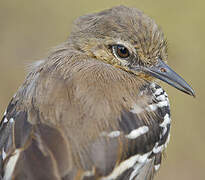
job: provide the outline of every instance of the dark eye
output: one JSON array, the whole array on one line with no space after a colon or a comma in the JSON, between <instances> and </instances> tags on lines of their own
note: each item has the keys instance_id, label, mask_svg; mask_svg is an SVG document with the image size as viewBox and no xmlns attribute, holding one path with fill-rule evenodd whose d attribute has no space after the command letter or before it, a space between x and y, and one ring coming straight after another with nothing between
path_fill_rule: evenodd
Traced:
<instances>
[{"instance_id":1,"label":"dark eye","mask_svg":"<svg viewBox=\"0 0 205 180\"><path fill-rule=\"evenodd\" d=\"M129 57L130 55L129 51L125 46L121 45L114 45L113 48L113 53L118 57L124 59Z\"/></svg>"}]
</instances>

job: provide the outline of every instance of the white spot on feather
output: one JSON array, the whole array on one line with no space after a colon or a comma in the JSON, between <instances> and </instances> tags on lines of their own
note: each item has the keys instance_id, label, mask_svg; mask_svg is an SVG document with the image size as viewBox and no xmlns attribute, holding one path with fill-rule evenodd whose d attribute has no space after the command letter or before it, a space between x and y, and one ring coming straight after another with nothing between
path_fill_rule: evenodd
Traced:
<instances>
[{"instance_id":1,"label":"white spot on feather","mask_svg":"<svg viewBox=\"0 0 205 180\"><path fill-rule=\"evenodd\" d=\"M155 104L153 104L149 105L150 106L146 109L149 111L154 111L159 107Z\"/></svg>"},{"instance_id":2,"label":"white spot on feather","mask_svg":"<svg viewBox=\"0 0 205 180\"><path fill-rule=\"evenodd\" d=\"M120 136L120 133L122 132L118 131L113 131L109 133L105 132L100 133L102 134L100 135L105 136L112 138L114 138Z\"/></svg>"},{"instance_id":3,"label":"white spot on feather","mask_svg":"<svg viewBox=\"0 0 205 180\"><path fill-rule=\"evenodd\" d=\"M12 177L13 172L15 168L17 161L20 155L20 150L16 149L13 155L13 156L10 157L6 165L5 171L4 175L3 180L10 180Z\"/></svg>"},{"instance_id":4,"label":"white spot on feather","mask_svg":"<svg viewBox=\"0 0 205 180\"><path fill-rule=\"evenodd\" d=\"M166 127L169 123L170 125L171 119L171 117L170 119L169 114L167 114L164 116L164 121L159 125L162 127Z\"/></svg>"},{"instance_id":5,"label":"white spot on feather","mask_svg":"<svg viewBox=\"0 0 205 180\"><path fill-rule=\"evenodd\" d=\"M142 156L141 156L140 160L141 158L141 162L139 159L138 163L135 163L137 164L133 167L134 169L131 174L129 180L133 180L133 178L135 178L137 174L139 174L140 169L142 169L146 163L147 163L151 160L147 157L152 153L148 152L150 153L147 153Z\"/></svg>"},{"instance_id":6,"label":"white spot on feather","mask_svg":"<svg viewBox=\"0 0 205 180\"><path fill-rule=\"evenodd\" d=\"M153 93L156 95L160 95L163 91L163 89L161 88L157 88L159 89L155 89L157 90Z\"/></svg>"},{"instance_id":7,"label":"white spot on feather","mask_svg":"<svg viewBox=\"0 0 205 180\"><path fill-rule=\"evenodd\" d=\"M141 135L142 135L148 132L149 131L149 127L147 126L142 126L137 129L132 130L129 134L124 137L131 139L134 139L140 136Z\"/></svg>"},{"instance_id":8,"label":"white spot on feather","mask_svg":"<svg viewBox=\"0 0 205 180\"><path fill-rule=\"evenodd\" d=\"M9 120L5 117L3 121L3 123L7 123L8 121Z\"/></svg>"},{"instance_id":9,"label":"white spot on feather","mask_svg":"<svg viewBox=\"0 0 205 180\"><path fill-rule=\"evenodd\" d=\"M11 123L15 122L14 121L14 119L12 118L8 121Z\"/></svg>"},{"instance_id":10,"label":"white spot on feather","mask_svg":"<svg viewBox=\"0 0 205 180\"><path fill-rule=\"evenodd\" d=\"M162 136L164 136L165 135L167 131L167 127L164 127L163 129Z\"/></svg>"},{"instance_id":11,"label":"white spot on feather","mask_svg":"<svg viewBox=\"0 0 205 180\"><path fill-rule=\"evenodd\" d=\"M167 101L161 101L157 103L157 106L160 107L164 107L169 106L169 102Z\"/></svg>"},{"instance_id":12,"label":"white spot on feather","mask_svg":"<svg viewBox=\"0 0 205 180\"><path fill-rule=\"evenodd\" d=\"M112 138L120 136L120 131L114 131L110 132L107 136Z\"/></svg>"},{"instance_id":13,"label":"white spot on feather","mask_svg":"<svg viewBox=\"0 0 205 180\"><path fill-rule=\"evenodd\" d=\"M157 146L153 148L153 153L157 154L158 153L163 151L164 149L164 144L163 144L160 146L157 145ZM157 144L158 144L158 143L157 142Z\"/></svg>"},{"instance_id":14,"label":"white spot on feather","mask_svg":"<svg viewBox=\"0 0 205 180\"><path fill-rule=\"evenodd\" d=\"M157 171L158 171L160 167L160 164L158 164L154 166L156 172Z\"/></svg>"},{"instance_id":15,"label":"white spot on feather","mask_svg":"<svg viewBox=\"0 0 205 180\"><path fill-rule=\"evenodd\" d=\"M159 101L166 101L167 99L167 97L163 94L155 98Z\"/></svg>"},{"instance_id":16,"label":"white spot on feather","mask_svg":"<svg viewBox=\"0 0 205 180\"><path fill-rule=\"evenodd\" d=\"M90 177L94 175L95 173L95 169L94 168L90 171L86 171L83 173L83 177Z\"/></svg>"},{"instance_id":17,"label":"white spot on feather","mask_svg":"<svg viewBox=\"0 0 205 180\"><path fill-rule=\"evenodd\" d=\"M144 163L137 163L134 167L134 169L131 174L129 180L133 180L134 177L138 174L139 174L139 170L144 166Z\"/></svg>"},{"instance_id":18,"label":"white spot on feather","mask_svg":"<svg viewBox=\"0 0 205 180\"><path fill-rule=\"evenodd\" d=\"M167 113L164 117L164 121L160 124L160 127L164 127L163 128L162 136L163 134L164 136L167 131L167 125L170 124L171 120L171 119Z\"/></svg>"},{"instance_id":19,"label":"white spot on feather","mask_svg":"<svg viewBox=\"0 0 205 180\"><path fill-rule=\"evenodd\" d=\"M147 162L148 158L148 156L152 153L150 152L147 153L143 155L135 155L124 161L119 164L119 166L118 166L113 170L111 174L105 177L101 178L101 180L110 180L115 179L124 172L128 169L135 166L136 163L139 163L143 165Z\"/></svg>"},{"instance_id":20,"label":"white spot on feather","mask_svg":"<svg viewBox=\"0 0 205 180\"><path fill-rule=\"evenodd\" d=\"M6 157L7 156L5 150L4 152L4 147L2 150L2 159L4 160Z\"/></svg>"},{"instance_id":21,"label":"white spot on feather","mask_svg":"<svg viewBox=\"0 0 205 180\"><path fill-rule=\"evenodd\" d=\"M139 155L138 161L139 163L143 163L147 161L148 159L148 157L151 153L151 151L143 155Z\"/></svg>"}]
</instances>

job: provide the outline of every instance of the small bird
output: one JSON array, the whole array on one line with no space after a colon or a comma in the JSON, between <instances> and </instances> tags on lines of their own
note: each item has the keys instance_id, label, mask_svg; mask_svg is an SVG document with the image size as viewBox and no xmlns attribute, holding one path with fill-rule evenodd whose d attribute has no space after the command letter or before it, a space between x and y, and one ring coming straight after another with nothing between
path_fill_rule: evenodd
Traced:
<instances>
[{"instance_id":1,"label":"small bird","mask_svg":"<svg viewBox=\"0 0 205 180\"><path fill-rule=\"evenodd\" d=\"M52 50L46 59L34 63L25 81L11 100L0 123L0 175L3 180L134 180L152 180L160 166L163 152L170 140L170 106L167 94L158 84L159 79L192 96L196 95L192 88L166 64L167 58L167 43L162 31L152 19L136 8L130 8L123 6L118 6L101 12L83 16L76 20L69 37L66 41Z\"/></svg>"}]
</instances>

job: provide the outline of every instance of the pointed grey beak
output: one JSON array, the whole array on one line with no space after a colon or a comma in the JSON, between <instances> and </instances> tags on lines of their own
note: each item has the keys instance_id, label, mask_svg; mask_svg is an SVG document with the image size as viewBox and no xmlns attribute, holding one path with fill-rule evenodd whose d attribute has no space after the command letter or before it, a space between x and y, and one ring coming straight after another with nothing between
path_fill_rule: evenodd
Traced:
<instances>
[{"instance_id":1,"label":"pointed grey beak","mask_svg":"<svg viewBox=\"0 0 205 180\"><path fill-rule=\"evenodd\" d=\"M160 59L159 58L157 65L150 67L145 67L141 70L144 72L165 82L176 88L181 91L195 97L195 93L193 89L188 85L186 81L175 72L164 62Z\"/></svg>"}]
</instances>

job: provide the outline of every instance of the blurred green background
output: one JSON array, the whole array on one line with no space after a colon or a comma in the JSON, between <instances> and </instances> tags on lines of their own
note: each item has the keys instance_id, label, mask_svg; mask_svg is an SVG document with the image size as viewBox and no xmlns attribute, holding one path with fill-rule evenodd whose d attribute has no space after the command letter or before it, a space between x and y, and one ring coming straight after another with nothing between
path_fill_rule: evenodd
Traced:
<instances>
[{"instance_id":1,"label":"blurred green background","mask_svg":"<svg viewBox=\"0 0 205 180\"><path fill-rule=\"evenodd\" d=\"M162 168L156 178L158 180L194 180L205 180L205 119L205 110L204 106L205 100L205 77L204 73L205 57L205 13L204 9L205 5L205 1L201 0L153 0L101 0L77 0L73 1L67 0L32 0L0 0L0 114L2 115L10 99L25 78L26 73L26 66L33 61L44 58L51 47L53 47L64 41L68 36L71 29L71 24L73 20L79 16L89 13L95 12L121 4L141 9L147 14L155 19L158 24L162 27L169 43L169 65L174 69L188 81L196 91L196 97L195 99L176 90L164 84L163 85L168 93L171 102L172 118L172 125L171 140L165 155Z\"/></svg>"}]
</instances>

